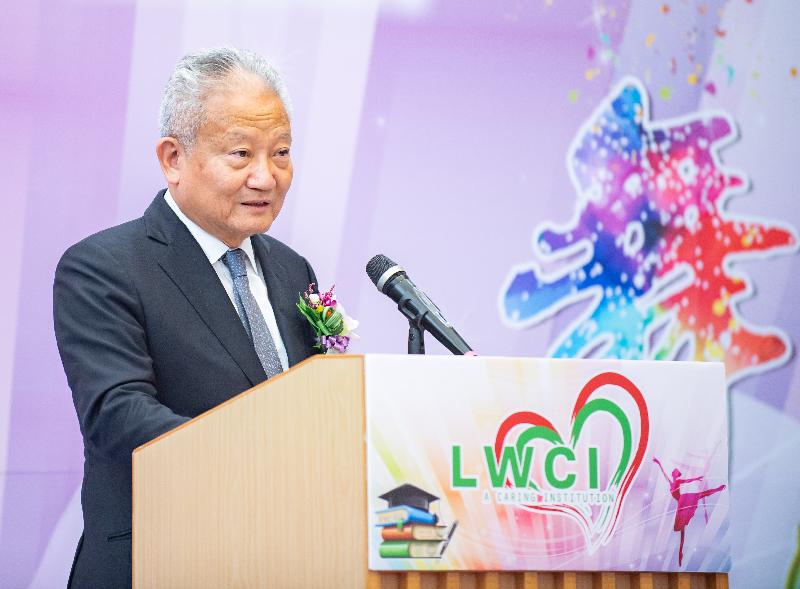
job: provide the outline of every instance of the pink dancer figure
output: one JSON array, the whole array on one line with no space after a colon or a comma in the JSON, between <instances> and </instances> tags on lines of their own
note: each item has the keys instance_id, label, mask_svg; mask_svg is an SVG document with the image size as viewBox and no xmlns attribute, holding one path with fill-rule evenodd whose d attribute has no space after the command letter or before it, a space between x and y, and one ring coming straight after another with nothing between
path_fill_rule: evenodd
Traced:
<instances>
[{"instance_id":1,"label":"pink dancer figure","mask_svg":"<svg viewBox=\"0 0 800 589\"><path fill-rule=\"evenodd\" d=\"M679 566L682 564L685 529L695 514L700 500L706 497L719 492L725 488L724 484L712 489L708 489L697 493L682 493L680 489L681 485L702 480L702 476L685 479L680 478L682 473L677 468L672 471L672 479L670 479L659 460L654 457L653 460L659 467L670 487L670 493L677 502L678 506L676 511L674 525L673 529L680 532L679 562Z\"/></svg>"}]
</instances>

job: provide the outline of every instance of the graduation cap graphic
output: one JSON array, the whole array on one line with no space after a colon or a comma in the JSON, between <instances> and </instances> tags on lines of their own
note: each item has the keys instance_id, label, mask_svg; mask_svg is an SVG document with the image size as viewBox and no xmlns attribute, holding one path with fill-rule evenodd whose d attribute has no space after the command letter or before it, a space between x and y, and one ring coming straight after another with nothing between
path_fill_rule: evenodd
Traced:
<instances>
[{"instance_id":1,"label":"graduation cap graphic","mask_svg":"<svg viewBox=\"0 0 800 589\"><path fill-rule=\"evenodd\" d=\"M431 504L440 499L436 496L431 494L411 484L406 483L396 488L381 495L380 498L386 500L389 508L404 506L410 506L428 512Z\"/></svg>"},{"instance_id":2,"label":"graduation cap graphic","mask_svg":"<svg viewBox=\"0 0 800 589\"><path fill-rule=\"evenodd\" d=\"M431 503L438 501L438 497L411 484L406 483L379 496L388 503L388 508L375 512L377 525L381 530L381 537L383 541L379 548L381 558L441 558L451 539L457 525L455 521L448 526L439 524L439 515L430 512Z\"/></svg>"}]
</instances>

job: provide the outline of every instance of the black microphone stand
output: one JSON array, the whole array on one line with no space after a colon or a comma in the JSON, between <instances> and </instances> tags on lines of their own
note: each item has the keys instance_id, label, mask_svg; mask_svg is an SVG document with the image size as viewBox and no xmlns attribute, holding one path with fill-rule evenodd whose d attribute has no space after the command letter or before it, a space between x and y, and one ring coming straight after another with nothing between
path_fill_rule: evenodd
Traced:
<instances>
[{"instance_id":1,"label":"black microphone stand","mask_svg":"<svg viewBox=\"0 0 800 589\"><path fill-rule=\"evenodd\" d=\"M425 354L424 330L421 324L421 316L416 321L409 318L408 349L408 354Z\"/></svg>"}]
</instances>

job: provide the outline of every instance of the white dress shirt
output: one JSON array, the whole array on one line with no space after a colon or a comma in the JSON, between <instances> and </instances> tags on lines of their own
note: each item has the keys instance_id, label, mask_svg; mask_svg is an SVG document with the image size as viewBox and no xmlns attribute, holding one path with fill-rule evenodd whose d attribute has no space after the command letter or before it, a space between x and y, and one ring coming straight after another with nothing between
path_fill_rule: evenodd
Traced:
<instances>
[{"instance_id":1,"label":"white dress shirt","mask_svg":"<svg viewBox=\"0 0 800 589\"><path fill-rule=\"evenodd\" d=\"M255 257L251 237L244 240L239 247L245 252L247 273L250 289L262 313L275 344L282 367L284 371L288 369L288 356L278 328L273 309L269 300L267 288L260 265ZM219 278L235 310L232 275L222 259L230 248L223 242L210 234L196 224L182 212L168 189L164 197L167 203L187 228L200 246Z\"/></svg>"}]
</instances>

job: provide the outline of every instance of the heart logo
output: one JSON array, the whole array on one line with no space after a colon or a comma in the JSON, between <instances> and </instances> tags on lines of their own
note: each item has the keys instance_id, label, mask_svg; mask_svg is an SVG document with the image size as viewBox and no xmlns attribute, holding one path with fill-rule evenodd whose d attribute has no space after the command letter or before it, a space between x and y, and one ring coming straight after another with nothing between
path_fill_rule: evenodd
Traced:
<instances>
[{"instance_id":1,"label":"heart logo","mask_svg":"<svg viewBox=\"0 0 800 589\"><path fill-rule=\"evenodd\" d=\"M612 417L619 427L622 434L622 447L617 467L603 492L614 499L600 504L600 508L594 514L589 504L521 504L522 509L565 516L578 523L585 536L589 554L610 540L622 509L627 494L644 458L649 438L649 415L645 401L640 391L632 381L619 373L607 372L597 375L586 383L577 398L571 417L569 445L565 444L554 425L538 413L525 411L512 414L502 422L498 430L494 446L495 459L500 460L506 438L516 426L529 426L517 436L516 445L518 455L522 455L525 446L537 439L574 449L588 419L595 414L604 413ZM613 401L595 392L603 386L615 386L633 399L638 410L639 426L638 440L634 441L632 428L628 415ZM540 489L535 483L528 483L533 489ZM512 487L511 482L506 480L506 487Z\"/></svg>"}]
</instances>

